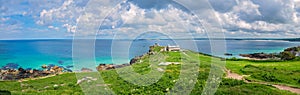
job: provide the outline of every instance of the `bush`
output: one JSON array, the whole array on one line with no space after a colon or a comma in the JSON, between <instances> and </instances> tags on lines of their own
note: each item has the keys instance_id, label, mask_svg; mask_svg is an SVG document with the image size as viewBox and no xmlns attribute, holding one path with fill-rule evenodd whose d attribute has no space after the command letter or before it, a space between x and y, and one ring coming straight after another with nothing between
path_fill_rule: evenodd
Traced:
<instances>
[{"instance_id":1,"label":"bush","mask_svg":"<svg viewBox=\"0 0 300 95\"><path fill-rule=\"evenodd\" d=\"M76 87L76 84L72 83L70 83L66 86L72 87Z\"/></svg>"},{"instance_id":2,"label":"bush","mask_svg":"<svg viewBox=\"0 0 300 95\"><path fill-rule=\"evenodd\" d=\"M297 58L293 59L293 61L300 61L300 57L295 57Z\"/></svg>"},{"instance_id":3,"label":"bush","mask_svg":"<svg viewBox=\"0 0 300 95\"><path fill-rule=\"evenodd\" d=\"M240 69L241 72L245 74L250 74L255 73L260 71L260 68L252 65L247 65L245 66L243 67L245 68Z\"/></svg>"},{"instance_id":4,"label":"bush","mask_svg":"<svg viewBox=\"0 0 300 95\"><path fill-rule=\"evenodd\" d=\"M223 79L221 83L220 84L220 85L234 87L232 86L236 86L244 84L244 82L240 80L228 79Z\"/></svg>"},{"instance_id":5,"label":"bush","mask_svg":"<svg viewBox=\"0 0 300 95\"><path fill-rule=\"evenodd\" d=\"M271 73L267 72L268 73L256 73L251 76L254 78L255 78L266 81L271 82L283 82L279 79L281 78L276 77L278 76L273 74L275 73Z\"/></svg>"},{"instance_id":6,"label":"bush","mask_svg":"<svg viewBox=\"0 0 300 95\"><path fill-rule=\"evenodd\" d=\"M296 58L296 56L290 52L288 51L283 51L285 52L281 52L280 55L282 60L292 60Z\"/></svg>"},{"instance_id":7,"label":"bush","mask_svg":"<svg viewBox=\"0 0 300 95\"><path fill-rule=\"evenodd\" d=\"M0 95L11 95L11 92L6 90L0 90Z\"/></svg>"},{"instance_id":8,"label":"bush","mask_svg":"<svg viewBox=\"0 0 300 95\"><path fill-rule=\"evenodd\" d=\"M277 79L273 74L269 73L266 73L261 76L266 80L274 82L273 81L275 82L276 81L281 81Z\"/></svg>"}]
</instances>

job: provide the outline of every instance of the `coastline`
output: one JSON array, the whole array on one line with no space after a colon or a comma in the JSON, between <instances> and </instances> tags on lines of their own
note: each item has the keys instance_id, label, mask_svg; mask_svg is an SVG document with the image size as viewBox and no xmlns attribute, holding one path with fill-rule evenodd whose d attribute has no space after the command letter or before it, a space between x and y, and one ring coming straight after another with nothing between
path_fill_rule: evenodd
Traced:
<instances>
[{"instance_id":1,"label":"coastline","mask_svg":"<svg viewBox=\"0 0 300 95\"><path fill-rule=\"evenodd\" d=\"M96 71L90 68L84 67L79 71L73 70L67 67L59 66L53 64L45 65L41 66L41 69L24 69L17 64L12 63L8 63L7 65L0 68L0 81L20 81L28 79L40 79L58 75L62 74L71 73L81 73L96 72L105 70L109 70L129 66L134 64L143 57L151 54L151 48L149 47L150 48L148 52L142 55L132 58L129 63L117 64L108 64L98 63L100 64L96 67ZM73 68L73 67L74 66L70 67Z\"/></svg>"},{"instance_id":2,"label":"coastline","mask_svg":"<svg viewBox=\"0 0 300 95\"><path fill-rule=\"evenodd\" d=\"M60 65L56 63L61 60L64 61L64 66L68 65L72 65L72 56L71 52L72 48L72 39L37 39L25 40L19 39L17 40L13 40L13 42L7 41L1 41L0 39L0 44L6 44L0 48L0 53L2 49L3 50L9 49L11 51L5 51L2 57L0 54L0 67L8 63L17 63L21 66L25 68L31 68L35 69L39 66L45 64L47 65L50 64ZM268 41L260 41L256 42L254 38L249 41L249 39L238 39L240 38L233 39L227 38L226 40L227 49L226 47L227 52L234 54L234 57L238 58L238 54L246 54L258 52L267 52L265 53L279 52L285 48L300 45L300 43L292 42L288 43L284 42L277 42L277 40L271 39ZM96 57L97 63L112 63L110 57L110 47L106 47L111 45L112 39L97 39L96 46L98 47L95 52L97 54ZM130 58L132 58L136 55L140 55L146 52L145 40L137 40L132 43L134 43L132 50L135 54L131 54ZM210 50L209 39L203 39L198 41L196 37L195 41L198 47L202 47L199 49L194 51L210 54ZM154 44L155 42L159 43L163 45L171 44L173 42L166 40L161 39L157 40L147 40L147 44ZM125 42L123 41L120 43L125 43L130 42L126 40ZM186 45L184 48L189 49ZM178 40L184 42L186 40ZM131 59L127 59L126 58L127 62ZM251 46L258 46L256 47L249 47ZM19 52L13 52L17 50ZM31 55L25 55L29 53ZM29 66L25 64L31 64ZM222 55L217 55L222 57ZM60 46L63 45L63 47ZM255 39L258 40L260 39ZM117 42L118 43L119 39Z\"/></svg>"},{"instance_id":3,"label":"coastline","mask_svg":"<svg viewBox=\"0 0 300 95\"><path fill-rule=\"evenodd\" d=\"M11 66L12 67L6 68L0 68L0 79L5 80L20 80L28 78L44 77L49 76L56 75L64 73L72 73L91 72L95 72L105 70L109 70L113 69L120 68L132 65L136 63L137 63L137 61L141 59L145 56L155 53L153 46L150 46L148 52L142 55L132 58L129 63L119 64L107 64L99 63L97 67L95 67L96 69L96 71L91 70L93 69L83 67L80 71L74 71L70 69L71 68L73 68L73 66L69 68L67 67L59 66L51 64L47 66L48 65L45 65L41 66L41 70L35 69L26 70L20 67L19 68L17 64L7 64ZM243 54L240 54L241 58L234 59L236 60L240 60L240 59L244 60L253 61L262 61L273 60L274 62L274 58L262 58L246 57L241 55ZM213 57L215 58L219 58L224 61L227 60L233 59L229 58L226 58L212 55L203 53L201 52L197 52L189 50L189 51L207 56ZM164 47L159 47L161 48L157 51L161 51L163 50L162 48ZM186 49L181 49L184 50L188 50ZM279 60L281 59L277 59L275 60ZM252 54L247 54L250 55ZM10 69L13 68L15 69Z\"/></svg>"},{"instance_id":4,"label":"coastline","mask_svg":"<svg viewBox=\"0 0 300 95\"><path fill-rule=\"evenodd\" d=\"M17 83L26 84L30 83L37 84L36 87L38 87L42 89L43 90L51 90L52 88L63 89L65 88L59 88L62 87L67 87L67 91L70 87L72 89L76 89L75 86L80 88L80 85L92 83L97 81L97 77L89 76L80 77L76 77L76 73L80 73L79 74L83 73L90 74L96 72L104 73L105 78L110 80L110 81L107 85L114 86L114 87L121 83L115 83L119 78L116 72L111 69L115 69L118 67L122 68L123 67L127 66L134 65L138 67L137 69L140 68L138 72L141 73L141 72L145 72L143 68L147 68L148 67L147 63L143 62L140 61L148 60L147 56L155 53L150 51L145 54L140 56L136 56L135 58L131 59L130 63L126 64L119 65L109 64L102 64L100 63L97 67L97 71L93 71L87 68L83 69L87 72L63 72L56 74L45 76L31 78L27 78L18 80L8 80L8 82L12 82ZM258 64L260 63L255 63L247 61L245 61L246 59L245 60L233 61L229 61L229 64L234 65L242 66L243 67L238 67L239 69L238 70L236 66L230 67L225 66L227 70L232 70L232 73L238 73L237 71L239 71L246 68L248 70L252 70L248 68L256 68L253 70L259 69L266 69L266 67L258 67L259 65L255 65L251 66L248 64ZM170 61L172 63L165 65L159 65L162 66L166 66L171 65L169 69L161 69L161 67L160 66L158 70L162 72L163 71L167 71L167 73L172 73L172 75L168 76L164 76L168 79L169 77L173 77L178 76L176 75L180 73L177 73L171 70L173 70L177 71L178 67L180 67L180 65L176 65L177 60L173 58L181 59L177 57L181 55L174 55L174 53L180 53L176 51L174 52L164 52L168 54L167 56L171 58L174 62L169 60L169 61L162 63L166 63ZM188 56L195 56L200 54L202 59L204 59L205 60L201 60L203 66L205 64L204 68L208 69L203 71L202 70L199 72L209 72L209 66L211 66L209 62L210 58L222 58L220 57L216 57L208 54L204 54L200 52L191 51L191 50L182 49L184 53L185 52L190 52ZM249 85L249 87L245 87L248 89L252 91L253 89L251 88L253 84L258 85L260 86L258 87L264 87L268 88L269 86L263 84L259 85L256 80L248 79L253 75L243 74L243 73L240 75L246 75L242 78L244 78L252 82L252 83L240 81L238 85ZM235 83L239 80L229 80L225 77L224 76L225 80L221 82L228 82L229 84L234 83ZM25 85L24 91L29 91L30 87ZM272 68L267 70L274 70L278 72L282 72L277 70L283 70L281 69L276 69ZM102 86L106 85L107 84L96 84L96 86ZM266 65L270 64L274 64L271 62L267 62ZM280 91L282 90L276 89L272 89L275 91ZM285 83L283 82L284 85L288 84L292 84L290 83ZM130 86L125 81L124 84ZM225 84L225 88L229 85ZM156 50L161 51L161 48ZM274 85L278 84L275 81ZM224 87L224 84L219 85ZM267 82L269 81L262 80L262 81ZM122 81L117 81L122 83L124 82ZM244 65L238 65L240 64L246 64ZM69 79L73 79L70 82ZM40 82L43 81L43 83L37 83ZM270 83L274 84L273 83L272 80ZM166 82L162 82L163 85ZM222 87L218 89L224 89ZM261 64L260 65L264 65L265 64ZM236 74L232 75L236 76ZM59 81L56 79L60 79ZM284 87L288 87L290 86L286 86ZM258 82L260 82L259 79ZM71 87L68 86L71 85ZM112 79L110 78L113 77Z\"/></svg>"}]
</instances>

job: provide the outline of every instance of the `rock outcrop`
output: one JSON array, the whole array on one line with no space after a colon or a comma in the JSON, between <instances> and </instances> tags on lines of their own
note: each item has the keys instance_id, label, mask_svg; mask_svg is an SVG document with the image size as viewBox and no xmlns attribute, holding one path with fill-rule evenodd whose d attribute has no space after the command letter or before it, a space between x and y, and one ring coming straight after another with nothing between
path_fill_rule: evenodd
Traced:
<instances>
[{"instance_id":1,"label":"rock outcrop","mask_svg":"<svg viewBox=\"0 0 300 95\"><path fill-rule=\"evenodd\" d=\"M272 54L260 53L255 53L251 54L240 54L240 56L245 57L259 59L266 59L271 58L275 58L278 56L276 54Z\"/></svg>"},{"instance_id":2,"label":"rock outcrop","mask_svg":"<svg viewBox=\"0 0 300 95\"><path fill-rule=\"evenodd\" d=\"M50 67L50 68L47 66L48 67L43 70L39 70L35 69L31 70L31 69L24 70L26 69L19 67L21 68L15 69L4 69L6 70L2 69L0 71L0 79L3 80L18 80L22 79L29 78L41 77L50 75L55 74L59 74L63 72L64 68L57 66ZM41 66L44 67L46 66ZM47 69L48 68L50 69Z\"/></svg>"},{"instance_id":3,"label":"rock outcrop","mask_svg":"<svg viewBox=\"0 0 300 95\"><path fill-rule=\"evenodd\" d=\"M141 63L138 61L141 61L144 56L156 54L154 53L159 52L154 50L156 47L159 47L159 49L163 49L163 47L158 45L159 44L155 44L155 45L149 47L149 51L143 55L137 56L135 57L130 60L129 64L125 63L125 64L116 65L112 64L104 64L102 63L98 65L100 66L97 66L97 70L100 71L105 70L109 70L117 68L120 68L132 65L137 63Z\"/></svg>"}]
</instances>

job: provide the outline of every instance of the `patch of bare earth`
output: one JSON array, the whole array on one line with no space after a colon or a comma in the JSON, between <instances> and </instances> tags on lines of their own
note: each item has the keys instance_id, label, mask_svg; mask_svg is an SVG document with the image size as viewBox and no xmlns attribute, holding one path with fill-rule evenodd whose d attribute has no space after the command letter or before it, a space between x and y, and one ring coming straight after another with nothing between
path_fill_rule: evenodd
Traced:
<instances>
[{"instance_id":1,"label":"patch of bare earth","mask_svg":"<svg viewBox=\"0 0 300 95\"><path fill-rule=\"evenodd\" d=\"M243 76L239 75L235 73L233 73L229 70L225 71L227 72L227 76L224 78L234 79L239 80L243 80Z\"/></svg>"}]
</instances>

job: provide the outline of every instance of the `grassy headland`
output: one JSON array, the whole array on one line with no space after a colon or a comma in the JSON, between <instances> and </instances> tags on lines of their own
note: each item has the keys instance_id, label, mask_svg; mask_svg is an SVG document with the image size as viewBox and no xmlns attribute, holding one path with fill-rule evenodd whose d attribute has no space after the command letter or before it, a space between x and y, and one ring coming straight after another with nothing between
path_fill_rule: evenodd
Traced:
<instances>
[{"instance_id":1,"label":"grassy headland","mask_svg":"<svg viewBox=\"0 0 300 95\"><path fill-rule=\"evenodd\" d=\"M151 69L156 68L161 68L164 72L161 78L156 82L150 85L146 86L141 86L135 85L123 79L118 73L115 69L99 71L107 86L113 90L117 94L161 94L168 93L172 88L178 80L181 72L180 71L182 66L179 64L173 64L165 66L155 65L149 63L151 56L158 54L163 54L166 62L177 62L183 64L189 64L189 62L194 62L195 60L199 60L199 73L194 88L191 93L193 95L197 95L201 94L206 84L211 69L211 65L212 60L221 60L221 59L197 53L190 51L172 52L164 51L160 51L161 47L154 47L153 50L154 54L148 54L141 57L136 63L131 65L134 71L142 75L150 73ZM232 71L242 75L252 75L248 77L250 80L263 81L282 84L292 85L298 87L300 86L299 82L300 66L299 62L295 61L277 62L255 62L244 60L240 61L227 61L226 68L232 70ZM64 73L56 76L34 80L30 79L26 79L22 81L4 81L0 82L0 93L7 91L13 94L35 94L52 95L56 94L63 95L81 95L85 93L81 89L80 85L76 84L77 80L75 73ZM286 95L294 95L294 93L277 89L277 88L267 85L252 83L247 83L243 81L239 80L229 79L223 78L217 91L215 94L218 95L237 95L235 94L244 95ZM189 61L182 61L184 55L189 56ZM88 84L95 84L97 81L92 81ZM129 69L129 67L124 67L122 68L116 68L119 69Z\"/></svg>"}]
</instances>

